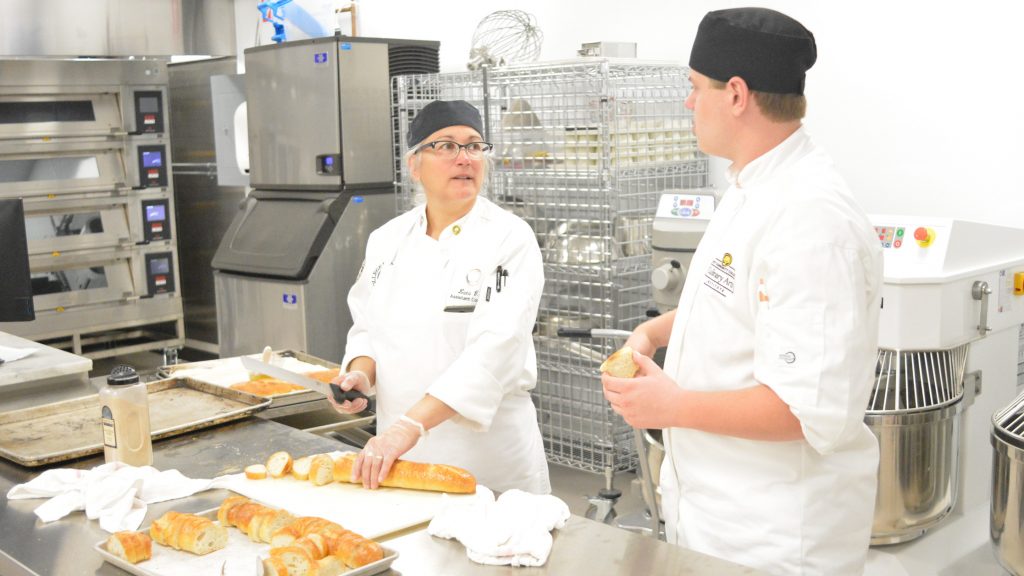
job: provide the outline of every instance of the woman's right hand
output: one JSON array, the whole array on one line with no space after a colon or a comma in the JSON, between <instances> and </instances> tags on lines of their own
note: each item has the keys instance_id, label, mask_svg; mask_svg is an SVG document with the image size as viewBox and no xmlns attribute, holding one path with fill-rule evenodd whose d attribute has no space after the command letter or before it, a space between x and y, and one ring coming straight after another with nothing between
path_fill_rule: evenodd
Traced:
<instances>
[{"instance_id":1,"label":"woman's right hand","mask_svg":"<svg viewBox=\"0 0 1024 576\"><path fill-rule=\"evenodd\" d=\"M333 379L331 383L340 387L342 391L349 391L354 389L368 396L373 394L373 388L366 373L359 370L352 370ZM354 414L364 411L368 406L368 400L364 398L360 398L353 400L346 400L340 404L336 402L332 396L328 395L327 398L330 403L337 411L348 414Z\"/></svg>"}]
</instances>

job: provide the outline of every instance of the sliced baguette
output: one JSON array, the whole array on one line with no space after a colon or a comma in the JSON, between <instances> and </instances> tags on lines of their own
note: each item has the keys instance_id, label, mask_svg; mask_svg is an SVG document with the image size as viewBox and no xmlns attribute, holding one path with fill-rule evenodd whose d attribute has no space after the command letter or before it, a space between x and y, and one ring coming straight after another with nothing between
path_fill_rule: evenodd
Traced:
<instances>
[{"instance_id":1,"label":"sliced baguette","mask_svg":"<svg viewBox=\"0 0 1024 576\"><path fill-rule=\"evenodd\" d=\"M254 464L246 467L244 471L246 478L256 480L265 479L267 476L267 467L261 464Z\"/></svg>"},{"instance_id":2,"label":"sliced baguette","mask_svg":"<svg viewBox=\"0 0 1024 576\"><path fill-rule=\"evenodd\" d=\"M333 471L334 469L334 460L328 454L319 454L312 458L308 475L309 481L318 486L325 485L331 483L335 480Z\"/></svg>"},{"instance_id":3,"label":"sliced baguette","mask_svg":"<svg viewBox=\"0 0 1024 576\"><path fill-rule=\"evenodd\" d=\"M143 533L131 531L121 531L113 534L109 537L106 546L107 551L133 564L150 559L152 555L152 541L150 537Z\"/></svg>"},{"instance_id":4,"label":"sliced baguette","mask_svg":"<svg viewBox=\"0 0 1024 576\"><path fill-rule=\"evenodd\" d=\"M274 478L279 478L283 477L291 471L293 461L291 456L288 452L282 451L271 454L266 463L267 473Z\"/></svg>"},{"instance_id":5,"label":"sliced baguette","mask_svg":"<svg viewBox=\"0 0 1024 576\"><path fill-rule=\"evenodd\" d=\"M311 461L313 457L311 456L306 456L293 460L291 475L298 480L304 481L308 479Z\"/></svg>"}]
</instances>

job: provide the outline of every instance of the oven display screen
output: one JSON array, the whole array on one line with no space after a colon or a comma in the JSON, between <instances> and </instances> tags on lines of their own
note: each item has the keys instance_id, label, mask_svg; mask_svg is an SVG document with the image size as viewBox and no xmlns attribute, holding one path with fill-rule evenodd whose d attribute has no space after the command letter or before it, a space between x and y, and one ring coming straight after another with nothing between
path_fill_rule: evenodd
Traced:
<instances>
[{"instance_id":1,"label":"oven display screen","mask_svg":"<svg viewBox=\"0 0 1024 576\"><path fill-rule=\"evenodd\" d=\"M150 265L150 270L151 274L168 274L170 269L169 268L169 258L159 258L151 260Z\"/></svg>"},{"instance_id":2,"label":"oven display screen","mask_svg":"<svg viewBox=\"0 0 1024 576\"><path fill-rule=\"evenodd\" d=\"M162 152L158 151L143 151L142 156L143 166L146 168L157 168L162 166Z\"/></svg>"},{"instance_id":3,"label":"oven display screen","mask_svg":"<svg viewBox=\"0 0 1024 576\"><path fill-rule=\"evenodd\" d=\"M145 207L146 213L146 221L149 222L166 221L166 207L162 204L157 204L155 205L148 205Z\"/></svg>"}]
</instances>

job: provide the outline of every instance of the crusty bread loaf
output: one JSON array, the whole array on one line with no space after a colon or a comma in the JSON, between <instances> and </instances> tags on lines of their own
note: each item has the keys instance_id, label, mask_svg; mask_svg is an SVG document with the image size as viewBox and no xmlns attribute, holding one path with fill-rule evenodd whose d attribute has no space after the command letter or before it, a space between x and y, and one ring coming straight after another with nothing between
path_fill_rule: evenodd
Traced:
<instances>
[{"instance_id":1,"label":"crusty bread loaf","mask_svg":"<svg viewBox=\"0 0 1024 576\"><path fill-rule=\"evenodd\" d=\"M633 348L626 346L610 355L600 366L600 371L619 378L633 378L640 367L633 361Z\"/></svg>"},{"instance_id":2,"label":"crusty bread loaf","mask_svg":"<svg viewBox=\"0 0 1024 576\"><path fill-rule=\"evenodd\" d=\"M309 475L310 465L313 456L305 456L296 459L293 461L291 474L295 479L304 481L308 479Z\"/></svg>"},{"instance_id":3,"label":"crusty bread loaf","mask_svg":"<svg viewBox=\"0 0 1024 576\"><path fill-rule=\"evenodd\" d=\"M330 455L326 454L320 454L312 457L310 464L308 475L309 481L318 486L329 484L334 481L333 471L334 467L334 461Z\"/></svg>"},{"instance_id":4,"label":"crusty bread loaf","mask_svg":"<svg viewBox=\"0 0 1024 576\"><path fill-rule=\"evenodd\" d=\"M274 533L295 520L294 516L284 510L268 507L240 496L234 496L226 499L218 509L217 517L224 527L232 526L236 527L248 536L252 541L270 543Z\"/></svg>"},{"instance_id":5,"label":"crusty bread loaf","mask_svg":"<svg viewBox=\"0 0 1024 576\"><path fill-rule=\"evenodd\" d=\"M265 479L267 476L267 469L265 465L259 464L254 464L246 467L244 471L246 478L256 480Z\"/></svg>"},{"instance_id":6,"label":"crusty bread loaf","mask_svg":"<svg viewBox=\"0 0 1024 576\"><path fill-rule=\"evenodd\" d=\"M301 517L276 532L271 539L272 553L274 549L299 547L307 549L311 556L317 557L313 550L319 550L325 555L337 556L346 566L354 568L360 567L383 558L384 554L383 549L379 544L360 535L345 529L337 524L318 517ZM304 541L309 539L313 544Z\"/></svg>"},{"instance_id":7,"label":"crusty bread loaf","mask_svg":"<svg viewBox=\"0 0 1024 576\"><path fill-rule=\"evenodd\" d=\"M108 539L106 545L106 550L111 553L133 564L150 559L152 554L152 541L150 537L143 533L131 531L123 531L112 534Z\"/></svg>"},{"instance_id":8,"label":"crusty bread loaf","mask_svg":"<svg viewBox=\"0 0 1024 576\"><path fill-rule=\"evenodd\" d=\"M455 466L396 460L381 486L455 493L476 493L476 478L469 472ZM349 452L334 462L333 478L337 482L352 482L351 475L356 454Z\"/></svg>"},{"instance_id":9,"label":"crusty bread loaf","mask_svg":"<svg viewBox=\"0 0 1024 576\"><path fill-rule=\"evenodd\" d=\"M191 514L179 513L171 511L156 520L151 527L150 534L153 540L159 544L199 555L203 555L225 547L228 539L227 529L223 526L218 525L208 518Z\"/></svg>"},{"instance_id":10,"label":"crusty bread loaf","mask_svg":"<svg viewBox=\"0 0 1024 576\"><path fill-rule=\"evenodd\" d=\"M340 558L348 567L357 568L376 561L382 559L384 555L382 547L376 542L339 526L335 524L325 529L321 532L331 554Z\"/></svg>"},{"instance_id":11,"label":"crusty bread loaf","mask_svg":"<svg viewBox=\"0 0 1024 576\"><path fill-rule=\"evenodd\" d=\"M307 373L306 376L325 383L330 383L334 379L338 377L340 373L340 369L337 368Z\"/></svg>"},{"instance_id":12,"label":"crusty bread loaf","mask_svg":"<svg viewBox=\"0 0 1024 576\"><path fill-rule=\"evenodd\" d=\"M291 455L285 451L279 451L270 455L266 463L267 473L274 478L281 478L288 474L291 470L293 461Z\"/></svg>"},{"instance_id":13,"label":"crusty bread loaf","mask_svg":"<svg viewBox=\"0 0 1024 576\"><path fill-rule=\"evenodd\" d=\"M231 385L230 388L256 395L268 397L306 389L302 387L288 382L275 379L255 379L250 381Z\"/></svg>"}]
</instances>

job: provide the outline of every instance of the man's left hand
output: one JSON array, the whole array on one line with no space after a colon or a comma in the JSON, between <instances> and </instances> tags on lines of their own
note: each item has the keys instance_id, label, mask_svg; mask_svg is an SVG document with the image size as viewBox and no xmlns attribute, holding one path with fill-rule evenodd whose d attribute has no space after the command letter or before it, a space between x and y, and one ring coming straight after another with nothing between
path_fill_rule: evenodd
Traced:
<instances>
[{"instance_id":1,"label":"man's left hand","mask_svg":"<svg viewBox=\"0 0 1024 576\"><path fill-rule=\"evenodd\" d=\"M652 359L634 351L634 361L640 367L634 378L618 378L602 373L602 380L604 395L611 405L614 411L622 416L628 424L636 428L647 428L662 429L675 426L679 416L679 410L685 392L662 371Z\"/></svg>"}]
</instances>

